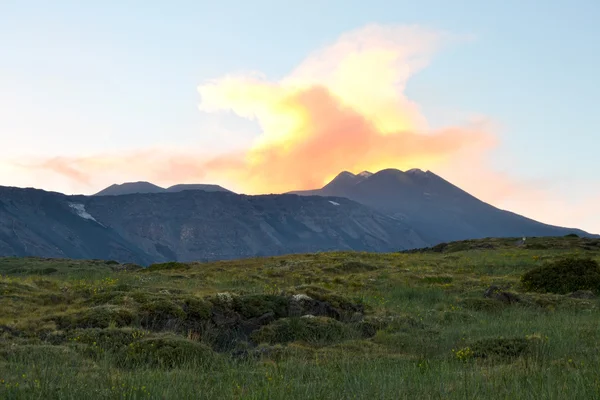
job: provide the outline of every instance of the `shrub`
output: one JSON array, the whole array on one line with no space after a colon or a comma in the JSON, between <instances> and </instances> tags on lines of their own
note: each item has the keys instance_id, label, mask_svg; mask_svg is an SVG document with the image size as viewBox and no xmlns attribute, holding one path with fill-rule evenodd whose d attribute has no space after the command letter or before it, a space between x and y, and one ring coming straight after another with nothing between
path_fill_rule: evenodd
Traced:
<instances>
[{"instance_id":1,"label":"shrub","mask_svg":"<svg viewBox=\"0 0 600 400\"><path fill-rule=\"evenodd\" d=\"M126 350L118 354L118 361L121 366L126 367L135 367L146 366L166 368L174 368L189 364L206 364L211 362L215 358L215 354L210 348L203 344L172 335L164 335L166 336L143 339L129 344Z\"/></svg>"},{"instance_id":2,"label":"shrub","mask_svg":"<svg viewBox=\"0 0 600 400\"><path fill-rule=\"evenodd\" d=\"M439 284L447 284L452 282L453 281L453 277L449 276L427 276L422 279L424 283Z\"/></svg>"},{"instance_id":3,"label":"shrub","mask_svg":"<svg viewBox=\"0 0 600 400\"><path fill-rule=\"evenodd\" d=\"M302 341L314 344L330 344L340 342L359 335L348 326L334 319L325 317L302 317L300 318L283 318L261 328L253 333L251 337L254 342L259 343L286 343L296 341Z\"/></svg>"},{"instance_id":4,"label":"shrub","mask_svg":"<svg viewBox=\"0 0 600 400\"><path fill-rule=\"evenodd\" d=\"M161 298L156 298L156 299L148 302L141 305L139 311L141 325L154 329L161 329L172 328L172 325L176 325L182 322L186 318L186 314L181 307L172 301Z\"/></svg>"},{"instance_id":5,"label":"shrub","mask_svg":"<svg viewBox=\"0 0 600 400\"><path fill-rule=\"evenodd\" d=\"M93 307L85 310L70 314L63 314L49 318L55 321L60 329L91 328L106 328L113 324L120 327L130 325L134 319L134 314L130 310L119 307L103 305L103 306Z\"/></svg>"},{"instance_id":6,"label":"shrub","mask_svg":"<svg viewBox=\"0 0 600 400\"><path fill-rule=\"evenodd\" d=\"M525 290L539 292L547 292L561 294L565 294L579 290L590 290L596 293L600 292L600 267L596 261L590 258L582 258L568 257L544 266L538 267L531 270L524 274L521 278L521 282Z\"/></svg>"},{"instance_id":7,"label":"shrub","mask_svg":"<svg viewBox=\"0 0 600 400\"><path fill-rule=\"evenodd\" d=\"M340 272L364 272L376 270L377 268L376 266L366 263L358 261L347 261L340 264L337 268Z\"/></svg>"},{"instance_id":8,"label":"shrub","mask_svg":"<svg viewBox=\"0 0 600 400\"><path fill-rule=\"evenodd\" d=\"M183 300L183 310L186 314L188 320L205 320L210 318L211 314L212 304L205 300L197 298L191 297Z\"/></svg>"},{"instance_id":9,"label":"shrub","mask_svg":"<svg viewBox=\"0 0 600 400\"><path fill-rule=\"evenodd\" d=\"M283 296L273 295L249 295L247 296L240 296L233 297L232 309L241 315L246 318L254 318L259 317L269 312L273 312L276 318L280 318L288 316L288 309L289 299Z\"/></svg>"},{"instance_id":10,"label":"shrub","mask_svg":"<svg viewBox=\"0 0 600 400\"><path fill-rule=\"evenodd\" d=\"M369 338L375 336L378 331L385 328L389 325L389 321L383 318L373 317L367 317L361 321L356 324L356 328L363 338Z\"/></svg>"},{"instance_id":11,"label":"shrub","mask_svg":"<svg viewBox=\"0 0 600 400\"><path fill-rule=\"evenodd\" d=\"M124 271L129 271L144 270L144 267L141 266L137 264L131 263L122 264L116 263L118 264L112 264L112 267L113 271L117 272Z\"/></svg>"},{"instance_id":12,"label":"shrub","mask_svg":"<svg viewBox=\"0 0 600 400\"><path fill-rule=\"evenodd\" d=\"M72 331L68 336L67 341L85 344L93 347L97 347L106 351L120 351L130 344L146 336L145 332L140 330L128 328L113 328L103 329L93 328L91 329L80 329Z\"/></svg>"},{"instance_id":13,"label":"shrub","mask_svg":"<svg viewBox=\"0 0 600 400\"><path fill-rule=\"evenodd\" d=\"M332 292L325 292L321 290L317 290L312 288L307 288L304 293L313 299L326 303L337 310L340 314L338 318L343 320L351 318L356 313L364 313L364 305L359 303L355 303L343 296Z\"/></svg>"},{"instance_id":14,"label":"shrub","mask_svg":"<svg viewBox=\"0 0 600 400\"><path fill-rule=\"evenodd\" d=\"M190 268L190 265L185 263L177 262L167 262L165 263L156 263L149 266L146 270L147 271L173 270L186 270Z\"/></svg>"},{"instance_id":15,"label":"shrub","mask_svg":"<svg viewBox=\"0 0 600 400\"><path fill-rule=\"evenodd\" d=\"M527 353L531 348L532 342L524 338L485 338L473 342L469 348L472 352L473 357L478 358L484 358L504 360L511 360Z\"/></svg>"},{"instance_id":16,"label":"shrub","mask_svg":"<svg viewBox=\"0 0 600 400\"><path fill-rule=\"evenodd\" d=\"M431 248L432 253L433 252L440 253L444 252L447 248L448 247L448 243L439 243Z\"/></svg>"},{"instance_id":17,"label":"shrub","mask_svg":"<svg viewBox=\"0 0 600 400\"><path fill-rule=\"evenodd\" d=\"M117 290L111 291L102 292L92 295L89 299L85 301L85 304L100 306L98 305L109 304L118 305L122 304L124 299L129 293Z\"/></svg>"}]
</instances>

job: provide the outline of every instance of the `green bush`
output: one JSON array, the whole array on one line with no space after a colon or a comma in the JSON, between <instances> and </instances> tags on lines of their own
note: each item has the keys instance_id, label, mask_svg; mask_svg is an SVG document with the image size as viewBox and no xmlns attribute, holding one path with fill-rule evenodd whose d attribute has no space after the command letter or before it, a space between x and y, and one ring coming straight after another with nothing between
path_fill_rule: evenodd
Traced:
<instances>
[{"instance_id":1,"label":"green bush","mask_svg":"<svg viewBox=\"0 0 600 400\"><path fill-rule=\"evenodd\" d=\"M471 344L470 348L473 354L473 357L486 359L511 360L527 353L532 349L534 342L526 339L527 338L487 338L475 341Z\"/></svg>"},{"instance_id":2,"label":"green bush","mask_svg":"<svg viewBox=\"0 0 600 400\"><path fill-rule=\"evenodd\" d=\"M596 293L600 292L600 267L596 261L590 258L584 258L568 257L549 264L535 268L524 274L521 278L521 282L525 290L537 292L547 292L561 294L565 294L579 290L590 290Z\"/></svg>"},{"instance_id":3,"label":"green bush","mask_svg":"<svg viewBox=\"0 0 600 400\"><path fill-rule=\"evenodd\" d=\"M377 269L377 267L373 265L359 261L347 261L342 263L336 268L341 272L365 272L372 271Z\"/></svg>"},{"instance_id":4,"label":"green bush","mask_svg":"<svg viewBox=\"0 0 600 400\"><path fill-rule=\"evenodd\" d=\"M119 305L122 304L125 297L128 296L128 293L123 291L117 290L109 290L111 291L102 292L92 295L89 299L85 301L85 304L96 306L107 304Z\"/></svg>"},{"instance_id":5,"label":"green bush","mask_svg":"<svg viewBox=\"0 0 600 400\"><path fill-rule=\"evenodd\" d=\"M99 348L105 351L120 351L130 344L146 336L145 332L137 329L125 328L113 328L103 329L94 328L90 329L80 329L72 331L67 338L69 342L80 343Z\"/></svg>"},{"instance_id":6,"label":"green bush","mask_svg":"<svg viewBox=\"0 0 600 400\"><path fill-rule=\"evenodd\" d=\"M93 328L106 328L113 324L119 327L130 325L133 321L135 317L132 311L124 308L104 305L90 308L70 314L66 314L50 317L49 319L54 320L60 329Z\"/></svg>"},{"instance_id":7,"label":"green bush","mask_svg":"<svg viewBox=\"0 0 600 400\"><path fill-rule=\"evenodd\" d=\"M287 297L275 295L248 295L246 296L233 296L232 309L241 315L246 318L254 318L259 317L269 312L273 312L276 318L288 317L288 308L289 300Z\"/></svg>"},{"instance_id":8,"label":"green bush","mask_svg":"<svg viewBox=\"0 0 600 400\"><path fill-rule=\"evenodd\" d=\"M365 306L359 302L353 302L343 296L336 293L322 290L319 290L320 288L307 287L304 293L313 299L327 303L337 310L340 314L339 318L343 320L350 319L354 313L364 313Z\"/></svg>"},{"instance_id":9,"label":"green bush","mask_svg":"<svg viewBox=\"0 0 600 400\"><path fill-rule=\"evenodd\" d=\"M177 262L167 262L165 263L156 263L149 266L146 270L147 271L173 270L186 270L190 268L190 265L185 263Z\"/></svg>"},{"instance_id":10,"label":"green bush","mask_svg":"<svg viewBox=\"0 0 600 400\"><path fill-rule=\"evenodd\" d=\"M143 339L129 344L123 352L118 353L118 361L121 366L126 367L146 367L174 368L186 365L208 364L215 359L215 354L210 348L203 344L172 335L165 335L165 336Z\"/></svg>"},{"instance_id":11,"label":"green bush","mask_svg":"<svg viewBox=\"0 0 600 400\"><path fill-rule=\"evenodd\" d=\"M378 331L385 328L389 325L389 321L383 318L375 317L366 317L361 321L355 324L355 327L360 334L364 338L369 338L375 336Z\"/></svg>"},{"instance_id":12,"label":"green bush","mask_svg":"<svg viewBox=\"0 0 600 400\"><path fill-rule=\"evenodd\" d=\"M280 319L255 331L251 336L252 340L257 343L286 343L296 341L303 341L312 344L320 344L322 345L336 343L356 337L360 334L343 323L331 318L323 317L302 317L300 318L286 318Z\"/></svg>"},{"instance_id":13,"label":"green bush","mask_svg":"<svg viewBox=\"0 0 600 400\"><path fill-rule=\"evenodd\" d=\"M453 277L449 276L427 276L422 279L423 283L440 284L447 284L453 282Z\"/></svg>"},{"instance_id":14,"label":"green bush","mask_svg":"<svg viewBox=\"0 0 600 400\"><path fill-rule=\"evenodd\" d=\"M186 314L188 320L192 320L196 321L209 319L211 315L212 304L205 300L197 298L191 297L183 300L183 310Z\"/></svg>"},{"instance_id":15,"label":"green bush","mask_svg":"<svg viewBox=\"0 0 600 400\"><path fill-rule=\"evenodd\" d=\"M156 298L156 299L148 302L141 305L139 311L140 321L143 326L154 329L159 329L173 328L173 326L181 323L186 318L186 314L181 306L172 301L162 298Z\"/></svg>"}]
</instances>

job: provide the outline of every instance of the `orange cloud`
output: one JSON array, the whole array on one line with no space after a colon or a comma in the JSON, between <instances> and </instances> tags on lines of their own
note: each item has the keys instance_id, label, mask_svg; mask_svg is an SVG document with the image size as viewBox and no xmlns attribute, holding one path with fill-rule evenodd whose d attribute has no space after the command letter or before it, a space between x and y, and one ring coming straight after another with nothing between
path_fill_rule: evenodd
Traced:
<instances>
[{"instance_id":1,"label":"orange cloud","mask_svg":"<svg viewBox=\"0 0 600 400\"><path fill-rule=\"evenodd\" d=\"M408 131L382 133L375 123L351 108L346 106L324 87L311 87L280 99L272 107L277 110L290 110L294 116L285 122L277 121L277 125L290 127L280 132L283 139L274 135L272 139L260 141L245 154L245 164L221 170L229 179L244 182L244 190L257 193L274 192L320 187L325 181L345 169L356 171L367 169L377 170L392 167L404 169L419 165L438 165L444 162L453 154L466 147L480 148L489 144L489 137L475 128L450 128L433 132L420 133Z\"/></svg>"},{"instance_id":2,"label":"orange cloud","mask_svg":"<svg viewBox=\"0 0 600 400\"><path fill-rule=\"evenodd\" d=\"M432 52L446 39L446 35L416 27L391 27L370 26L341 36L336 42L314 53L288 76L277 82L269 82L255 74L244 76L229 76L206 83L198 88L202 99L200 110L211 112L225 110L234 112L240 116L257 120L263 131L245 155L243 168L219 170L231 180L242 182L244 191L255 193L273 192L320 187L327 180L342 170L358 171L365 169L375 170L392 167L403 169L419 166L432 169L445 162L460 150L468 147L473 151L480 151L490 146L494 138L479 126L452 127L430 132L426 120L415 103L406 98L403 92L409 78L426 65Z\"/></svg>"},{"instance_id":3,"label":"orange cloud","mask_svg":"<svg viewBox=\"0 0 600 400\"><path fill-rule=\"evenodd\" d=\"M416 27L387 27L372 25L343 35L335 42L311 54L287 76L277 81L269 81L259 74L231 75L203 83L197 88L202 99L198 107L205 112L231 112L260 124L261 133L247 150L216 155L201 154L193 149L176 149L153 148L118 154L103 154L84 157L59 157L28 164L25 168L52 171L77 183L77 187L99 188L111 183L144 179L163 185L195 182L218 183L237 191L247 193L277 193L293 190L318 188L342 170L356 172L389 168L407 169L416 167L433 170L481 199L498 205L511 204L517 212L545 219L552 214L554 222L577 221L582 217L552 206L557 195L489 168L485 160L497 141L488 121L432 130L419 106L404 95L407 82L416 72L425 67L436 50L452 39L448 34ZM538 210L547 210L548 214L540 215Z\"/></svg>"},{"instance_id":4,"label":"orange cloud","mask_svg":"<svg viewBox=\"0 0 600 400\"><path fill-rule=\"evenodd\" d=\"M204 180L229 184L236 190L248 193L281 192L319 187L342 170L375 170L393 167L403 169L415 167L435 169L466 148L473 152L482 151L492 145L493 137L480 126L451 127L432 131L417 105L404 95L404 89L409 78L427 64L432 54L448 38L445 34L416 27L385 27L373 25L343 35L335 42L312 54L287 76L277 82L269 82L257 74L228 76L205 83L198 88L201 98L200 109L206 112L232 111L240 116L256 120L263 131L247 151L218 155L197 155L188 150L149 149L120 154L108 154L85 157L60 157L47 160L38 165L86 186L100 180L104 182L145 179L164 184Z\"/></svg>"}]
</instances>

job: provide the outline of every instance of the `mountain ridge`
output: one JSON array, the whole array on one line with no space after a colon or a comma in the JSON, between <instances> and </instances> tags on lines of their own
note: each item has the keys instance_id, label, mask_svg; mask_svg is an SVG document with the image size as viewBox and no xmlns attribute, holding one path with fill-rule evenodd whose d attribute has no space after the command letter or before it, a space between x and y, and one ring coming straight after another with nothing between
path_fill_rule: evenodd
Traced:
<instances>
[{"instance_id":1,"label":"mountain ridge","mask_svg":"<svg viewBox=\"0 0 600 400\"><path fill-rule=\"evenodd\" d=\"M426 242L402 222L345 198L303 198L292 195L271 195L249 196L226 192L186 191L170 193L151 193L114 196L73 196L33 189L0 187L0 256L35 256L57 258L113 259L122 262L132 262L145 265L156 262L175 261L201 261L338 250L385 252L424 246Z\"/></svg>"},{"instance_id":2,"label":"mountain ridge","mask_svg":"<svg viewBox=\"0 0 600 400\"><path fill-rule=\"evenodd\" d=\"M201 190L210 192L215 191L231 192L231 191L219 185L213 184L178 184L165 188L146 181L139 181L135 182L127 182L120 184L113 184L92 195L95 196L108 196L132 194L139 193L139 194L152 193L169 193L187 190Z\"/></svg>"},{"instance_id":3,"label":"mountain ridge","mask_svg":"<svg viewBox=\"0 0 600 400\"><path fill-rule=\"evenodd\" d=\"M147 182L134 182L124 190L146 190L150 193L127 193L89 196L64 194L31 188L0 187L0 256L27 256L113 259L122 262L132 262L145 265L156 262L175 261L203 261L296 253L339 250L390 252L430 246L445 242L489 237L558 236L574 233L580 236L598 237L582 230L548 225L487 204L430 171L385 169L374 173L365 172L355 175L345 170L320 189L280 194L249 196L228 191L217 185L177 185L164 189Z\"/></svg>"}]
</instances>

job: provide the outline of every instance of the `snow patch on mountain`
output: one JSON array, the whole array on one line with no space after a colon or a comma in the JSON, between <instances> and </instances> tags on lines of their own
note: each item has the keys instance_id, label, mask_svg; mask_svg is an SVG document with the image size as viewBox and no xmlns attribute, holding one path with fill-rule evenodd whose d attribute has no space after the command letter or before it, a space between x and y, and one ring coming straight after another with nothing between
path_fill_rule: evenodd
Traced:
<instances>
[{"instance_id":1,"label":"snow patch on mountain","mask_svg":"<svg viewBox=\"0 0 600 400\"><path fill-rule=\"evenodd\" d=\"M69 206L74 209L78 216L79 216L84 219L93 221L104 227L101 223L96 220L91 214L87 212L84 205L79 203L69 203Z\"/></svg>"}]
</instances>

